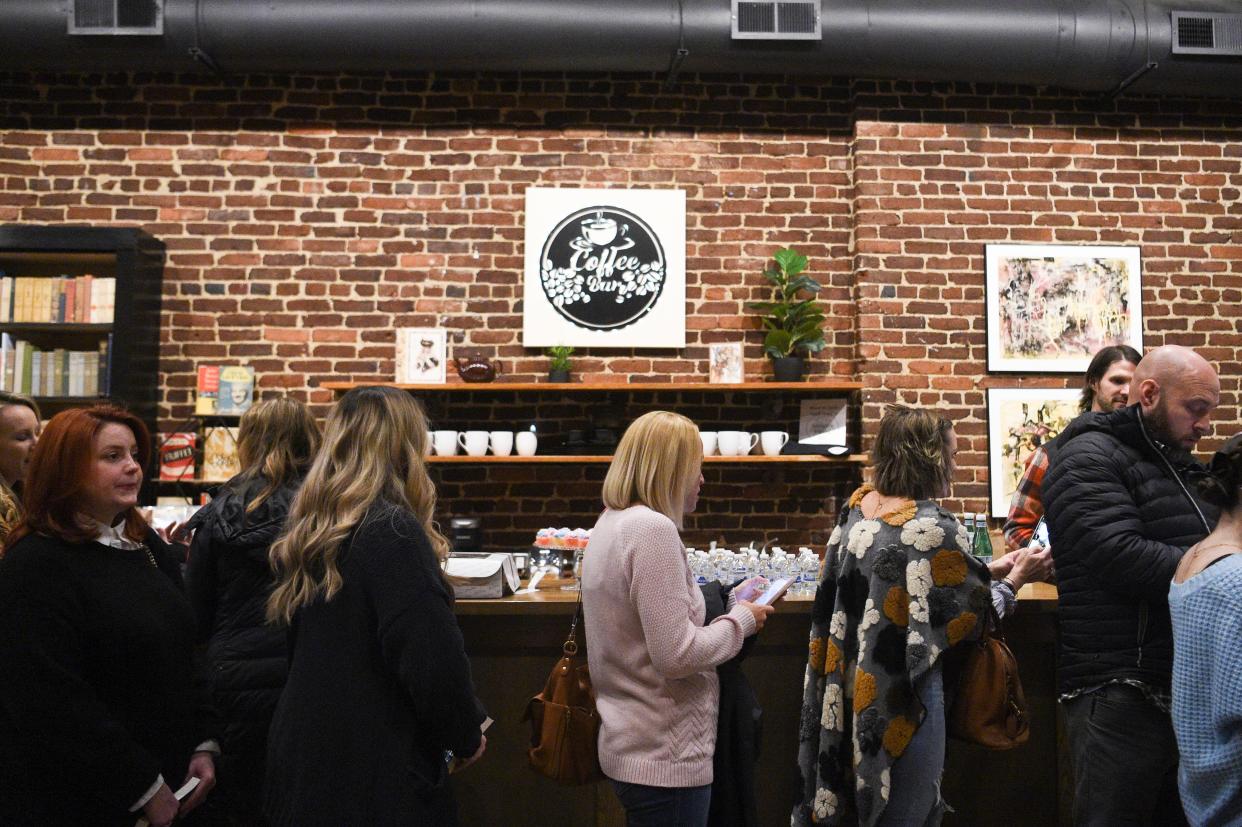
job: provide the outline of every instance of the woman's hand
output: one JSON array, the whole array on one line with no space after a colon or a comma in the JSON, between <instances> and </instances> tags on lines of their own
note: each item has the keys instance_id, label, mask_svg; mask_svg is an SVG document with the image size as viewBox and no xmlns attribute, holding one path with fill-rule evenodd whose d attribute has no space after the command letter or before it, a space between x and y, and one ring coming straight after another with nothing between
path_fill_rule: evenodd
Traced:
<instances>
[{"instance_id":1,"label":"woman's hand","mask_svg":"<svg viewBox=\"0 0 1242 827\"><path fill-rule=\"evenodd\" d=\"M473 755L465 759L456 759L450 771L454 773L462 770L479 760L483 755L486 749L487 741L486 736L482 735L479 747Z\"/></svg>"},{"instance_id":2,"label":"woman's hand","mask_svg":"<svg viewBox=\"0 0 1242 827\"><path fill-rule=\"evenodd\" d=\"M169 827L177 816L179 812L180 803L175 797L167 784L162 784L154 795L143 807L143 814L152 827Z\"/></svg>"},{"instance_id":3,"label":"woman's hand","mask_svg":"<svg viewBox=\"0 0 1242 827\"><path fill-rule=\"evenodd\" d=\"M733 593L737 601L742 602L753 602L766 588L769 582L764 576L756 576L740 582L734 589Z\"/></svg>"},{"instance_id":4,"label":"woman's hand","mask_svg":"<svg viewBox=\"0 0 1242 827\"><path fill-rule=\"evenodd\" d=\"M1015 562L1011 571L1008 575L1010 581L1014 583L1015 588L1020 588L1027 583L1032 582L1046 581L1053 576L1053 562L1050 548L1034 547L1015 552L1021 555Z\"/></svg>"},{"instance_id":5,"label":"woman's hand","mask_svg":"<svg viewBox=\"0 0 1242 827\"><path fill-rule=\"evenodd\" d=\"M200 783L181 803L180 815L186 815L202 803L216 783L213 754L209 752L195 752L191 758L186 778L182 783L188 782L190 778L195 777L200 778Z\"/></svg>"},{"instance_id":6,"label":"woman's hand","mask_svg":"<svg viewBox=\"0 0 1242 827\"><path fill-rule=\"evenodd\" d=\"M1026 549L1018 549L995 558L988 565L991 576L994 581L998 581L1010 574L1019 555L1024 554Z\"/></svg>"},{"instance_id":7,"label":"woman's hand","mask_svg":"<svg viewBox=\"0 0 1242 827\"><path fill-rule=\"evenodd\" d=\"M192 533L188 528L186 523L173 522L162 528L157 528L156 533L167 543L187 546L191 543Z\"/></svg>"},{"instance_id":8,"label":"woman's hand","mask_svg":"<svg viewBox=\"0 0 1242 827\"><path fill-rule=\"evenodd\" d=\"M765 623L767 616L774 612L774 607L769 605L768 606L760 605L747 601L739 600L737 604L744 607L751 612L755 621L756 631L761 630Z\"/></svg>"}]
</instances>

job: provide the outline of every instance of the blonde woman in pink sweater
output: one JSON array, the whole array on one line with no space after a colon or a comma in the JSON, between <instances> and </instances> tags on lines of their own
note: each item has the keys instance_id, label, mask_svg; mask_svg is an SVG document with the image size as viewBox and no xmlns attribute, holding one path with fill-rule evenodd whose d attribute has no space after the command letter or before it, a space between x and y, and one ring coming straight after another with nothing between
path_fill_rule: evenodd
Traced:
<instances>
[{"instance_id":1,"label":"blonde woman in pink sweater","mask_svg":"<svg viewBox=\"0 0 1242 827\"><path fill-rule=\"evenodd\" d=\"M694 510L702 483L702 446L695 423L677 414L655 410L637 419L624 434L603 485L604 512L595 526L585 556L582 586L590 670L602 724L599 739L599 760L626 811L628 827L700 827L707 825L718 714L718 683L715 667L737 655L745 638L760 629L773 608L739 600L726 613L705 626L705 601L691 574L679 534L684 514ZM736 589L749 597L750 583Z\"/></svg>"}]
</instances>

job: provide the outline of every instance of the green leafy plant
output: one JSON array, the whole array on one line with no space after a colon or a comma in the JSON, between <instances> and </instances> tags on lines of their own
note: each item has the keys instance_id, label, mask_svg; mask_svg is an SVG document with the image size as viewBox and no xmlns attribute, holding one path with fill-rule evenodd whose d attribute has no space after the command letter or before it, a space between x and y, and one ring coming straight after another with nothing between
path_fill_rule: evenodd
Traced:
<instances>
[{"instance_id":1,"label":"green leafy plant","mask_svg":"<svg viewBox=\"0 0 1242 827\"><path fill-rule=\"evenodd\" d=\"M548 348L547 354L551 360L550 366L550 370L555 371L569 371L571 366L570 357L574 352L574 348L570 346L559 345Z\"/></svg>"},{"instance_id":2,"label":"green leafy plant","mask_svg":"<svg viewBox=\"0 0 1242 827\"><path fill-rule=\"evenodd\" d=\"M791 357L797 353L807 354L821 351L826 346L822 326L825 316L814 298L822 288L818 282L804 274L809 259L792 248L782 248L774 254L775 268L765 269L764 275L774 288L774 300L765 302L750 302L747 306L766 314L761 320L767 332L764 343L764 353L773 358ZM810 298L798 299L800 293L810 294Z\"/></svg>"}]
</instances>

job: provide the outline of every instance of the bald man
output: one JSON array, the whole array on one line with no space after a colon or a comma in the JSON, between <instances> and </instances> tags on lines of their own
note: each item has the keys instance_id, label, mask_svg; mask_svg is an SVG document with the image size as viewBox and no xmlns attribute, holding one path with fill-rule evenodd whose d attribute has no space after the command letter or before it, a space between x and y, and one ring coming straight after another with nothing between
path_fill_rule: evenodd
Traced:
<instances>
[{"instance_id":1,"label":"bald man","mask_svg":"<svg viewBox=\"0 0 1242 827\"><path fill-rule=\"evenodd\" d=\"M1191 349L1166 345L1147 354L1133 373L1128 408L1078 417L1063 433L1043 486L1059 592L1058 690L1066 716L1075 783L1074 825L1185 825L1177 787L1178 752L1169 713L1173 642L1167 598L1172 576L1184 551L1209 533L1218 518L1217 511L1198 497L1188 478L1202 467L1189 453L1211 429L1209 420L1220 399L1220 383L1212 366Z\"/></svg>"}]
</instances>

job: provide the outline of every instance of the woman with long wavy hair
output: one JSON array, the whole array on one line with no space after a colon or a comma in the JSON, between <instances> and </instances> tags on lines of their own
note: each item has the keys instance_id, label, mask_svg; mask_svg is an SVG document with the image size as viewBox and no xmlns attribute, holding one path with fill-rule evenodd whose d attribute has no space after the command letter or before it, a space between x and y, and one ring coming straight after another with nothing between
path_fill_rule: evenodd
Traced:
<instances>
[{"instance_id":1,"label":"woman with long wavy hair","mask_svg":"<svg viewBox=\"0 0 1242 827\"><path fill-rule=\"evenodd\" d=\"M245 412L239 423L238 450L242 471L219 489L212 501L192 518L186 527L194 532L186 575L187 592L197 615L200 642L206 642L213 700L223 720L219 781L213 804L237 823L252 825L261 822L263 772L268 729L285 680L288 660L285 631L265 622L266 603L274 585L269 560L271 546L283 531L290 507L319 446L319 427L305 404L288 397L260 401Z\"/></svg>"},{"instance_id":2,"label":"woman with long wavy hair","mask_svg":"<svg viewBox=\"0 0 1242 827\"><path fill-rule=\"evenodd\" d=\"M270 556L279 580L268 603L268 619L290 627L290 671L269 735L265 809L273 825L455 825L455 805L448 787L446 751L462 757L461 766L480 757L486 743L480 728L486 716L475 698L464 644L452 610L452 594L440 568L449 546L432 521L436 495L422 460L428 427L420 407L407 393L392 388L364 387L348 391L328 417L322 448L292 506L286 532L274 545Z\"/></svg>"}]
</instances>

